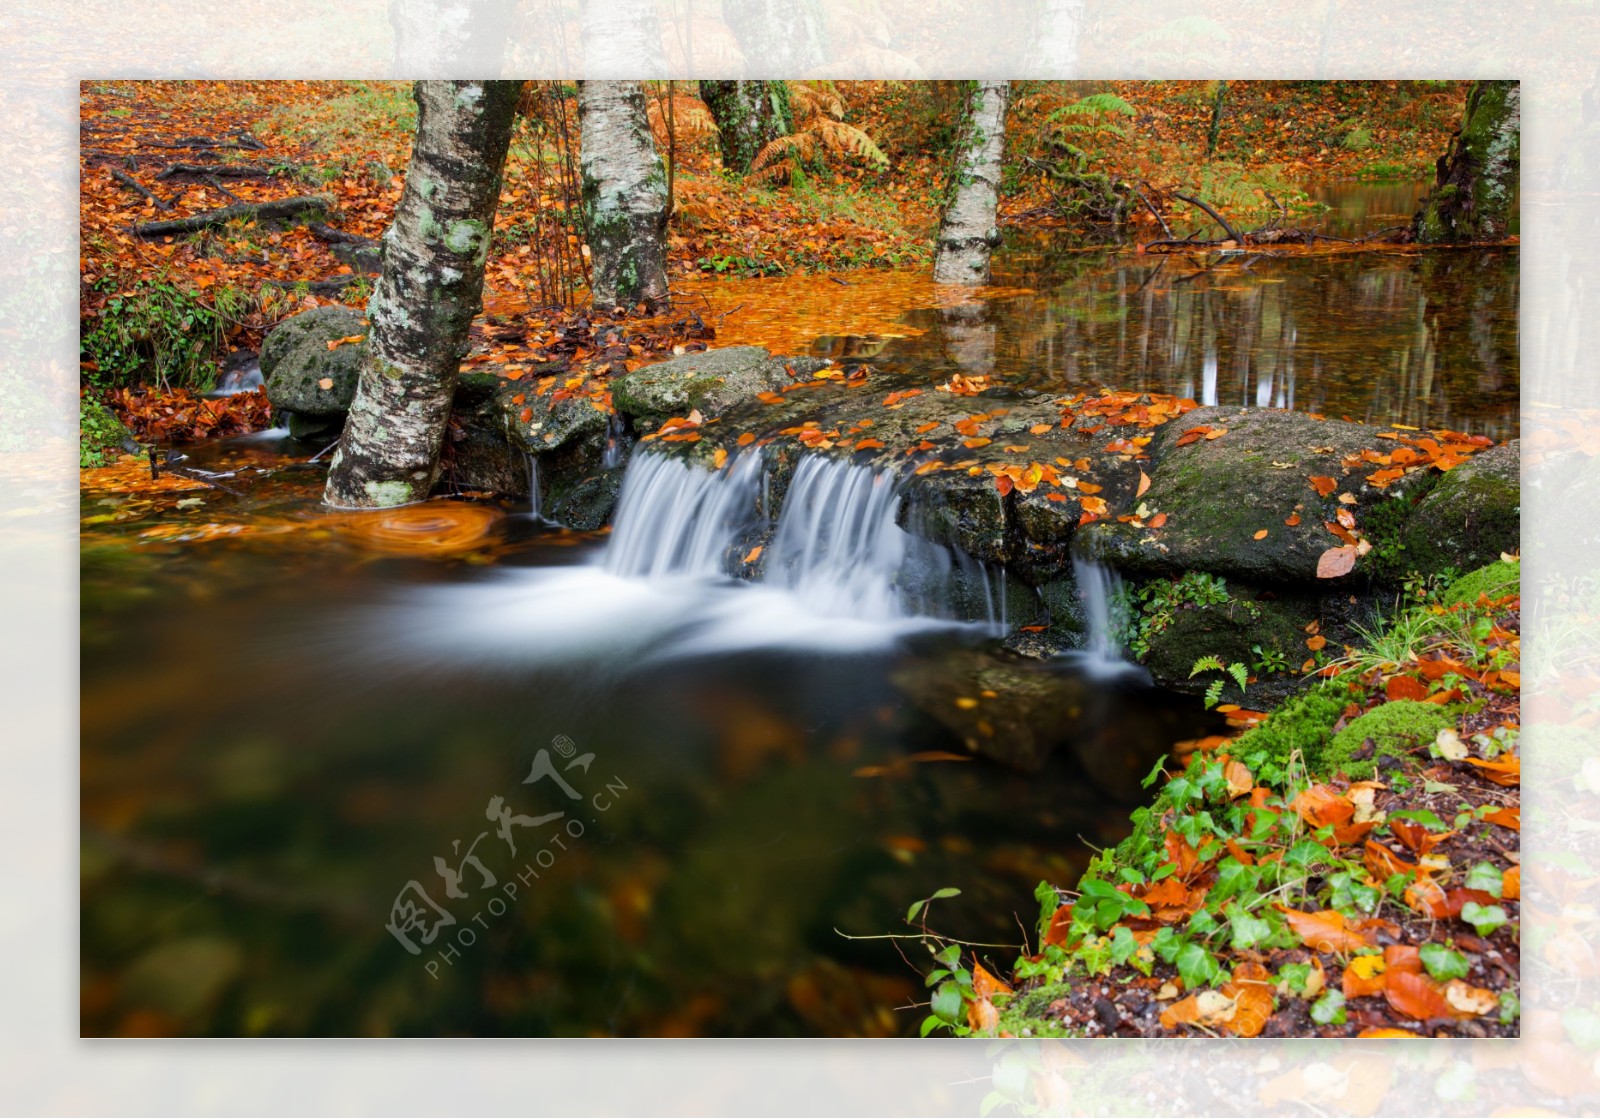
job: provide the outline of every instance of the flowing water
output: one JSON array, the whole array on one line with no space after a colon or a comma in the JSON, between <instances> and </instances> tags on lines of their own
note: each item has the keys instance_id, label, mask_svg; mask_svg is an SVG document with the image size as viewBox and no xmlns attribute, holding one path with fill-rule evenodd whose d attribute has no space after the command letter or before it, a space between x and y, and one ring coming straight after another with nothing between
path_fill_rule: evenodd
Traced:
<instances>
[{"instance_id":1,"label":"flowing water","mask_svg":"<svg viewBox=\"0 0 1600 1119\"><path fill-rule=\"evenodd\" d=\"M1084 654L1039 666L1069 698L1061 749L1041 773L1019 773L971 756L925 698L963 695L969 666L1017 616L1002 573L920 540L894 477L838 463L802 461L775 509L773 480L755 453L712 475L645 452L632 455L613 532L577 534L528 516L528 505L443 501L380 515L331 514L317 504L322 474L301 449L271 436L191 448L192 464L222 473L226 487L163 493L109 486L83 492L81 1027L86 1034L838 1035L915 1033L921 979L899 954L917 943L868 938L903 932L906 907L946 885L964 892L935 903L931 927L964 940L1014 946L1036 915L1035 884L1073 881L1092 850L1121 836L1139 793L1098 761L1122 759L1132 771L1213 726L1195 703L1153 689L1119 659L1114 576L1085 565L1077 573L1093 635ZM1001 257L1011 294L912 315L872 360L926 380L959 370L1057 387L1096 378L1244 400L1436 420L1494 435L1515 432L1515 253L1260 261L1226 275L1179 276L1180 266L1032 245ZM803 345L841 349L844 334L812 329ZM1016 948L984 950L1004 970ZM814 312L850 319L837 301Z\"/></svg>"}]
</instances>

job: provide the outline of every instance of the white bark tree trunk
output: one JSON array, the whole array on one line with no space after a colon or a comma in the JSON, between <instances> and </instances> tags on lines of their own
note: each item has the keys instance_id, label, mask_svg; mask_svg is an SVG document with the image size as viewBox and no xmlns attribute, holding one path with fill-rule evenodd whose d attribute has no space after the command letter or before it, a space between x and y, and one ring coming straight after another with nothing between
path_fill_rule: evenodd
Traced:
<instances>
[{"instance_id":1,"label":"white bark tree trunk","mask_svg":"<svg viewBox=\"0 0 1600 1119\"><path fill-rule=\"evenodd\" d=\"M383 270L367 309L369 325L356 395L325 485L325 502L343 508L393 507L425 499L438 475L438 461L470 324L481 305L482 282L520 81L418 81L414 93L419 108L417 131L401 201L384 239Z\"/></svg>"},{"instance_id":2,"label":"white bark tree trunk","mask_svg":"<svg viewBox=\"0 0 1600 1119\"><path fill-rule=\"evenodd\" d=\"M589 225L594 306L608 308L644 303L652 308L668 303L665 251L667 200L665 172L650 131L644 94L639 81L585 81L580 84L581 164L585 209Z\"/></svg>"},{"instance_id":3,"label":"white bark tree trunk","mask_svg":"<svg viewBox=\"0 0 1600 1119\"><path fill-rule=\"evenodd\" d=\"M987 283L990 277L990 255L1001 241L996 221L1009 84L1004 81L970 82L965 103L960 153L940 229L933 275L936 283L977 285Z\"/></svg>"},{"instance_id":4,"label":"white bark tree trunk","mask_svg":"<svg viewBox=\"0 0 1600 1119\"><path fill-rule=\"evenodd\" d=\"M828 63L823 6L816 0L722 0L723 18L738 41L745 57L745 76L790 79L818 76L817 71Z\"/></svg>"}]
</instances>

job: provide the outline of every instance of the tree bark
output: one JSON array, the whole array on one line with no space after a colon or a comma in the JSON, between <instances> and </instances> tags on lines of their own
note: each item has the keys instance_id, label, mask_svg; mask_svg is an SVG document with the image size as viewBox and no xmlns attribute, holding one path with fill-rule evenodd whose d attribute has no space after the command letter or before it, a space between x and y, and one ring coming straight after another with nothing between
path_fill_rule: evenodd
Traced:
<instances>
[{"instance_id":1,"label":"tree bark","mask_svg":"<svg viewBox=\"0 0 1600 1119\"><path fill-rule=\"evenodd\" d=\"M782 81L722 81L702 80L699 84L700 95L717 123L723 168L741 175L747 174L756 155L771 141L789 133L792 127L787 85Z\"/></svg>"},{"instance_id":2,"label":"tree bark","mask_svg":"<svg viewBox=\"0 0 1600 1119\"><path fill-rule=\"evenodd\" d=\"M583 77L587 79L630 79L637 80L665 78L668 72L655 0L607 0L582 4L581 40L583 55Z\"/></svg>"},{"instance_id":3,"label":"tree bark","mask_svg":"<svg viewBox=\"0 0 1600 1119\"><path fill-rule=\"evenodd\" d=\"M353 404L329 473L324 501L342 508L392 507L425 499L438 475L440 453L470 324L481 306L483 278L520 81L418 81L413 92L419 107L417 131L400 205L384 239L383 269L367 309L369 327Z\"/></svg>"},{"instance_id":4,"label":"tree bark","mask_svg":"<svg viewBox=\"0 0 1600 1119\"><path fill-rule=\"evenodd\" d=\"M653 309L669 302L664 243L667 217L666 176L649 127L644 94L639 81L585 81L580 84L579 109L584 204L589 226L594 306L608 308L644 303Z\"/></svg>"},{"instance_id":5,"label":"tree bark","mask_svg":"<svg viewBox=\"0 0 1600 1119\"><path fill-rule=\"evenodd\" d=\"M1413 234L1420 243L1465 243L1501 241L1511 234L1517 211L1520 163L1520 84L1516 81L1476 81L1468 93L1464 123L1438 161L1435 187L1413 221Z\"/></svg>"},{"instance_id":6,"label":"tree bark","mask_svg":"<svg viewBox=\"0 0 1600 1119\"><path fill-rule=\"evenodd\" d=\"M934 269L934 282L956 284L984 284L990 280L990 255L1001 239L996 220L1009 86L1006 81L981 81L969 83L965 103L957 169L952 178L940 230Z\"/></svg>"}]
</instances>

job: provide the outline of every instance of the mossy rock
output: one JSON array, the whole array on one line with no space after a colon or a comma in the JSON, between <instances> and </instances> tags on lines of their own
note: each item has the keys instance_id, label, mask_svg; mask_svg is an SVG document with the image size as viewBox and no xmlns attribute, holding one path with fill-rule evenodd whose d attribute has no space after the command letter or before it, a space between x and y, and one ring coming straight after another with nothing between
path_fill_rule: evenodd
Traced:
<instances>
[{"instance_id":1,"label":"mossy rock","mask_svg":"<svg viewBox=\"0 0 1600 1119\"><path fill-rule=\"evenodd\" d=\"M1503 553L1516 551L1520 544L1520 440L1514 440L1479 454L1445 474L1413 511L1401 535L1407 569L1430 574L1448 569L1467 570L1493 562Z\"/></svg>"},{"instance_id":2,"label":"mossy rock","mask_svg":"<svg viewBox=\"0 0 1600 1119\"><path fill-rule=\"evenodd\" d=\"M276 409L309 417L341 417L349 411L356 391L359 364L365 346L361 343L346 343L329 350L328 344L339 339L367 333L362 312L341 306L316 308L288 319L267 335L259 357L268 399Z\"/></svg>"},{"instance_id":3,"label":"mossy rock","mask_svg":"<svg viewBox=\"0 0 1600 1119\"><path fill-rule=\"evenodd\" d=\"M604 441L612 414L586 393L558 397L559 384L543 395L530 392L524 381L502 381L496 390L495 401L505 427L518 447L526 453L540 455L560 450L578 441ZM604 386L592 381L588 387L596 391Z\"/></svg>"},{"instance_id":4,"label":"mossy rock","mask_svg":"<svg viewBox=\"0 0 1600 1119\"><path fill-rule=\"evenodd\" d=\"M1463 603L1470 604L1476 603L1481 595L1486 595L1492 600L1520 592L1521 563L1498 560L1493 563L1469 572L1451 585L1442 597L1442 603L1447 606Z\"/></svg>"},{"instance_id":5,"label":"mossy rock","mask_svg":"<svg viewBox=\"0 0 1600 1119\"><path fill-rule=\"evenodd\" d=\"M790 368L800 377L807 377L828 363L816 358L775 358L764 347L740 346L688 354L639 369L613 380L611 387L616 408L634 418L641 431L651 430L668 418L684 416L697 409L706 417L718 416L736 404L765 392L774 392L792 383Z\"/></svg>"},{"instance_id":6,"label":"mossy rock","mask_svg":"<svg viewBox=\"0 0 1600 1119\"><path fill-rule=\"evenodd\" d=\"M1168 514L1164 526L1154 530L1106 519L1087 526L1079 534L1090 556L1125 572L1146 576L1180 575L1188 571L1213 572L1257 584L1316 583L1319 558L1338 542L1324 527L1343 507L1353 511L1358 525L1381 501L1425 483L1418 471L1384 490L1365 484L1375 467L1344 468L1343 460L1364 450L1390 451L1394 444L1379 438L1380 428L1278 410L1213 407L1196 410L1160 429L1150 445L1152 483L1142 500L1152 511ZM1177 446L1183 432L1202 425L1227 431L1222 436ZM1322 497L1309 480L1313 475L1333 478L1336 488ZM1338 499L1347 492L1354 500L1353 506Z\"/></svg>"},{"instance_id":7,"label":"mossy rock","mask_svg":"<svg viewBox=\"0 0 1600 1119\"><path fill-rule=\"evenodd\" d=\"M1161 629L1148 628L1144 635L1149 647L1141 662L1157 684L1201 695L1217 674L1190 675L1196 660L1212 655L1227 663L1254 664L1259 658L1253 647L1260 646L1262 652L1280 654L1290 665L1298 665L1306 654L1304 626L1319 616L1314 604L1262 594L1259 590L1229 583L1227 603L1179 606ZM1285 676L1277 688L1268 690L1266 678L1243 694L1225 673L1224 697L1250 705L1275 703L1298 685L1298 677Z\"/></svg>"},{"instance_id":8,"label":"mossy rock","mask_svg":"<svg viewBox=\"0 0 1600 1119\"><path fill-rule=\"evenodd\" d=\"M1455 726L1455 715L1438 705L1411 700L1396 700L1381 705L1355 719L1333 737L1321 759L1319 768L1325 776L1342 773L1354 780L1368 779L1375 773L1378 759L1385 756L1399 758L1434 740L1440 730ZM1373 746L1368 754L1366 744L1370 739Z\"/></svg>"}]
</instances>

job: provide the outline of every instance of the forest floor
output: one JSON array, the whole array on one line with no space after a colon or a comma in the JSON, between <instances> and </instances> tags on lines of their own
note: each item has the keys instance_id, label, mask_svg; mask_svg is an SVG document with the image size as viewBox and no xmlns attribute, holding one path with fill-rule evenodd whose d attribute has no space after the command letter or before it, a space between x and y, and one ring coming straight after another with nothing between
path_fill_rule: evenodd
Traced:
<instances>
[{"instance_id":1,"label":"forest floor","mask_svg":"<svg viewBox=\"0 0 1600 1119\"><path fill-rule=\"evenodd\" d=\"M264 333L289 315L331 302L363 306L374 278L358 253L382 235L400 198L415 114L405 82L89 82L81 94L81 306L86 429L114 431L97 405L107 402L138 439L171 441L253 430L266 421L260 393L203 401L229 352L258 350ZM520 316L528 346L505 346L479 329L470 363L510 367L546 359L549 346L584 375L659 358L688 333L730 344L754 317L706 323L713 310L697 277L843 273L857 269L922 268L929 260L959 92L956 83L840 82L808 97L796 128L812 128L835 112L874 140L888 167L835 151L785 183L723 175L708 117L685 83L650 93L652 122L674 168L668 266L683 297L672 315L626 320L624 354L593 345L595 317L580 309L585 267L575 165L576 108L570 88L546 83L531 89L512 144L486 281L485 314ZM1067 135L1098 170L1197 191L1234 216L1269 213L1268 195L1296 207L1296 185L1317 178L1423 178L1460 117L1461 82L1272 82L1229 85L1214 158L1204 157L1216 82L1020 83L1014 107L1001 221L1011 224L1058 223L1047 185L1026 161ZM271 225L242 218L184 235L138 236L131 227L232 206L316 195L328 198L327 218ZM875 312L884 320L930 299L926 284L899 286ZM1088 96L1120 98L1129 111L1061 112ZM85 465L103 460L91 447Z\"/></svg>"},{"instance_id":2,"label":"forest floor","mask_svg":"<svg viewBox=\"0 0 1600 1119\"><path fill-rule=\"evenodd\" d=\"M1510 556L1395 614L1384 630L1322 671L1329 678L1240 736L1203 738L1151 776L1163 782L1152 807L1135 812L1133 835L1099 857L1067 892L1041 882L1038 950L992 970L959 945L928 935L938 965L927 978L933 994L925 1027L1002 1036L1515 1037L1520 1020L1520 564ZM925 904L910 919L927 934Z\"/></svg>"}]
</instances>

